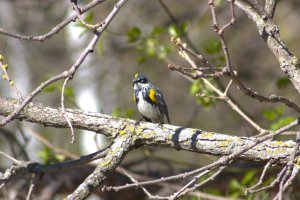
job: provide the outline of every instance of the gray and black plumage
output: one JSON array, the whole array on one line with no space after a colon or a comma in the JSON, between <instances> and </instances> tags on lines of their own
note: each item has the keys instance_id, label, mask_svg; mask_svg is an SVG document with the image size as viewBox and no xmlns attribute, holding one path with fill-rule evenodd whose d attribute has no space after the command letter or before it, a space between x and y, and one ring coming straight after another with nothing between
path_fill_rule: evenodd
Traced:
<instances>
[{"instance_id":1,"label":"gray and black plumage","mask_svg":"<svg viewBox=\"0 0 300 200\"><path fill-rule=\"evenodd\" d=\"M142 115L146 121L151 122L163 124L164 122L164 117L165 115L169 124L170 124L168 109L163 97L163 96L159 89L145 77L141 75L137 74L134 77L133 81L134 95L134 100L136 104L139 111Z\"/></svg>"}]
</instances>

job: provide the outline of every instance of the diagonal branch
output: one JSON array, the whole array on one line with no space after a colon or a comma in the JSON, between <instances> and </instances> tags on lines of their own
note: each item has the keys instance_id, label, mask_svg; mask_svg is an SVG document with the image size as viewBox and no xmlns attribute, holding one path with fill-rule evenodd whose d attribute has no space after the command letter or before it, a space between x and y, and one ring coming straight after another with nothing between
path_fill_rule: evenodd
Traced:
<instances>
[{"instance_id":1,"label":"diagonal branch","mask_svg":"<svg viewBox=\"0 0 300 200\"><path fill-rule=\"evenodd\" d=\"M257 11L252 6L245 2L240 0L237 0L233 3L241 10L255 23L259 33L262 38L267 44L269 48L275 56L279 63L282 71L287 74L287 75L299 93L300 93L300 65L298 59L287 47L280 37L279 30L272 18L268 17L262 15ZM224 0L230 3L231 3L231 0Z\"/></svg>"},{"instance_id":2,"label":"diagonal branch","mask_svg":"<svg viewBox=\"0 0 300 200\"><path fill-rule=\"evenodd\" d=\"M14 33L10 31L8 31L2 28L0 28L0 34L4 35L18 39L23 40L37 41L42 42L50 38L54 35L58 33L66 26L70 23L74 21L78 18L77 14L75 13L68 18L63 21L54 27L48 32L45 34L35 36L29 35L25 35ZM81 13L84 13L93 8L99 4L105 1L106 0L94 0L88 4L81 9Z\"/></svg>"},{"instance_id":3,"label":"diagonal branch","mask_svg":"<svg viewBox=\"0 0 300 200\"><path fill-rule=\"evenodd\" d=\"M266 13L268 17L273 18L276 8L277 0L266 0L265 3L265 8L264 8Z\"/></svg>"},{"instance_id":4,"label":"diagonal branch","mask_svg":"<svg viewBox=\"0 0 300 200\"><path fill-rule=\"evenodd\" d=\"M69 69L70 70L65 71L60 74L57 75L42 83L25 98L22 102L10 115L0 122L0 127L5 125L13 120L23 109L30 101L46 87L52 83L65 78L71 79L74 75L87 56L94 51L95 46L101 35L116 15L122 6L126 1L127 0L120 0L114 7L113 9L102 23L102 26L95 30L94 35L90 42L81 54L76 61Z\"/></svg>"},{"instance_id":5,"label":"diagonal branch","mask_svg":"<svg viewBox=\"0 0 300 200\"><path fill-rule=\"evenodd\" d=\"M109 172L113 171L121 162L127 153L133 146L135 141L131 139L130 131L129 133L124 136L126 137L122 137L125 135L120 135L113 143L110 148L110 149L105 158L104 157L96 168L85 180L85 181L80 184L74 192L66 197L67 200L80 199L84 199L96 188L105 180Z\"/></svg>"}]
</instances>

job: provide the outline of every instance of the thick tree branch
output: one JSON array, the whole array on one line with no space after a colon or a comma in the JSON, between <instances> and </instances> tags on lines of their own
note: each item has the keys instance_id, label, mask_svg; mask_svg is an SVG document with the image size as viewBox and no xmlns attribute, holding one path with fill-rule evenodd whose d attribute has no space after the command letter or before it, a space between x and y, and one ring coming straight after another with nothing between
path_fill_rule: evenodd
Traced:
<instances>
[{"instance_id":1,"label":"thick tree branch","mask_svg":"<svg viewBox=\"0 0 300 200\"><path fill-rule=\"evenodd\" d=\"M105 158L102 159L100 163L92 173L86 178L84 182L81 183L73 193L69 195L66 199L70 200L79 199L84 199L96 188L105 180L109 172L113 171L121 162L127 153L132 148L134 144L134 140L131 139L131 135L129 134L125 134L127 135L121 135L115 140L114 141L110 148L110 149Z\"/></svg>"},{"instance_id":2,"label":"thick tree branch","mask_svg":"<svg viewBox=\"0 0 300 200\"><path fill-rule=\"evenodd\" d=\"M294 86L300 94L300 65L298 60L296 56L292 54L285 44L281 39L279 34L279 30L273 19L269 17L259 13L252 7L248 4L240 0L237 0L233 3L241 10L255 23L257 28L260 35L267 44L269 48L275 56L280 64L282 71L286 73L290 79ZM226 0L227 2L231 2L230 0Z\"/></svg>"},{"instance_id":3,"label":"thick tree branch","mask_svg":"<svg viewBox=\"0 0 300 200\"><path fill-rule=\"evenodd\" d=\"M134 120L113 117L98 113L85 112L80 110L67 109L66 112L74 128L88 130L103 134L110 138L115 138L119 135L129 132L136 137L136 145L163 146L161 147L171 148L215 155L229 155L239 151L252 143L255 147L236 157L238 159L268 162L271 158L277 163L286 163L289 159L289 157L293 150L295 142L291 141L266 141L255 145L258 139L249 137L239 137L205 131L198 129L186 128L170 125L157 126L157 124L142 122L136 125ZM62 113L61 109L52 108L39 104L31 103L20 114L16 119L37 123L46 126L69 128L68 124ZM4 99L0 98L0 115L4 116L10 114L19 103L14 99ZM296 121L291 127L287 127L287 129L299 124ZM273 137L271 134L265 140Z\"/></svg>"}]
</instances>

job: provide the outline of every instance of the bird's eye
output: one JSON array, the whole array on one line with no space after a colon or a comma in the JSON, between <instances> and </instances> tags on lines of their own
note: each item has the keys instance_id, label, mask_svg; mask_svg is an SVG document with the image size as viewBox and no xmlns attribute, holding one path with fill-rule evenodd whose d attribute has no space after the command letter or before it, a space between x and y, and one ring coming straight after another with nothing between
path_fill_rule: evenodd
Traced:
<instances>
[{"instance_id":1,"label":"bird's eye","mask_svg":"<svg viewBox=\"0 0 300 200\"><path fill-rule=\"evenodd\" d=\"M141 79L141 83L146 83L148 81L145 79Z\"/></svg>"}]
</instances>

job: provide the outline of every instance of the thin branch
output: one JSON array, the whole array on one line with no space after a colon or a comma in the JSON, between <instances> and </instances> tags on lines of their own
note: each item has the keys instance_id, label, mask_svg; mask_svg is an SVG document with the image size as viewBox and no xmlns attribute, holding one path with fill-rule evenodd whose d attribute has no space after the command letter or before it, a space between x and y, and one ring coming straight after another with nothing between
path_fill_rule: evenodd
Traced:
<instances>
[{"instance_id":1,"label":"thin branch","mask_svg":"<svg viewBox=\"0 0 300 200\"><path fill-rule=\"evenodd\" d=\"M222 92L216 87L207 80L208 79L203 78L202 79L206 85L210 88L222 98L226 101L228 105L242 117L251 125L260 133L263 134L268 133L268 130L266 130L262 128L256 123L239 108L237 104L236 104L230 99L226 93ZM184 50L182 56L194 69L198 68L194 65L196 65L185 51ZM181 70L177 70L180 72L192 78L199 76L198 74L194 75L189 73L181 72ZM222 72L218 72L222 74L223 70Z\"/></svg>"},{"instance_id":2,"label":"thin branch","mask_svg":"<svg viewBox=\"0 0 300 200\"><path fill-rule=\"evenodd\" d=\"M20 161L12 157L1 151L0 150L0 154L9 159L15 163L17 164L21 162Z\"/></svg>"},{"instance_id":3,"label":"thin branch","mask_svg":"<svg viewBox=\"0 0 300 200\"><path fill-rule=\"evenodd\" d=\"M33 173L31 183L29 189L26 199L26 200L30 200L32 196L34 189L36 185L38 175L34 174Z\"/></svg>"},{"instance_id":4,"label":"thin branch","mask_svg":"<svg viewBox=\"0 0 300 200\"><path fill-rule=\"evenodd\" d=\"M163 9L167 14L168 16L174 24L178 27L180 27L181 24L179 22L175 17L171 11L168 7L164 2L163 0L158 0L159 3ZM194 51L198 52L199 51L195 45L191 41L186 32L184 32L182 36L186 41L189 45L190 46L194 49Z\"/></svg>"},{"instance_id":5,"label":"thin branch","mask_svg":"<svg viewBox=\"0 0 300 200\"><path fill-rule=\"evenodd\" d=\"M182 193L188 189L188 187L189 187L196 182L199 178L204 176L208 174L211 170L212 172L212 169L207 169L209 170L206 170L197 175L190 181L184 186L179 190L172 195L170 196L170 200L173 200L180 196L182 195L180 194L184 194Z\"/></svg>"},{"instance_id":6,"label":"thin branch","mask_svg":"<svg viewBox=\"0 0 300 200\"><path fill-rule=\"evenodd\" d=\"M20 91L16 86L14 82L10 77L7 71L8 69L8 65L3 63L4 59L4 58L1 54L0 57L0 66L4 74L2 77L3 79L7 80L9 84L15 91L20 100L24 100L23 99L22 95Z\"/></svg>"},{"instance_id":7,"label":"thin branch","mask_svg":"<svg viewBox=\"0 0 300 200\"><path fill-rule=\"evenodd\" d=\"M70 67L68 71L65 71L58 75L57 75L42 83L25 98L20 105L20 106L15 109L14 112L1 121L0 126L0 127L5 125L13 120L24 108L30 101L46 87L52 83L65 78L69 77L70 79L73 77L77 70L85 59L89 53L92 53L96 44L104 30L105 30L115 16L119 10L119 7L117 3L116 5L112 11L106 18L103 22L103 25L97 29L94 33L94 37L92 38L90 42L78 58L74 64Z\"/></svg>"},{"instance_id":8,"label":"thin branch","mask_svg":"<svg viewBox=\"0 0 300 200\"><path fill-rule=\"evenodd\" d=\"M177 196L179 197L183 196L198 189L210 181L214 180L214 178L215 178L227 167L225 166L221 166L214 174L205 180L200 183L194 185L193 187L189 188L188 188L180 194Z\"/></svg>"},{"instance_id":9,"label":"thin branch","mask_svg":"<svg viewBox=\"0 0 300 200\"><path fill-rule=\"evenodd\" d=\"M270 18L273 18L276 8L277 0L265 0L265 9L264 7L266 14L267 12L267 16Z\"/></svg>"},{"instance_id":10,"label":"thin branch","mask_svg":"<svg viewBox=\"0 0 300 200\"><path fill-rule=\"evenodd\" d=\"M3 28L0 28L0 34L4 35L18 39L23 40L37 41L42 42L50 38L54 35L58 33L65 27L70 23L76 20L78 16L77 15L76 13L74 14L63 21L51 29L52 30L47 33L42 35L33 36L31 35L23 35L19 34L4 30ZM103 3L106 0L94 0L88 4L81 9L81 13L84 13L93 8L99 4Z\"/></svg>"},{"instance_id":11,"label":"thin branch","mask_svg":"<svg viewBox=\"0 0 300 200\"><path fill-rule=\"evenodd\" d=\"M283 193L292 182L294 178L295 178L299 171L299 166L298 164L294 164L294 162L297 152L298 154L300 143L300 130L298 130L298 132L296 136L296 144L294 147L294 149L290 156L290 158L287 164L286 163L287 169L284 175L280 181L279 186L279 190L277 194L274 198L274 200L277 199L281 200L282 198Z\"/></svg>"},{"instance_id":12,"label":"thin branch","mask_svg":"<svg viewBox=\"0 0 300 200\"><path fill-rule=\"evenodd\" d=\"M213 25L214 31L218 34L222 47L226 62L226 66L228 70L229 73L232 74L234 73L232 68L231 61L229 54L228 48L224 37L224 32L228 27L233 25L234 24L236 20L235 18L234 5L234 1L236 0L231 0L229 1L231 5L230 7L231 9L231 19L229 23L225 25L220 29L219 26L215 11L215 8L213 0L209 0L208 3L209 6L211 11L213 21Z\"/></svg>"},{"instance_id":13,"label":"thin branch","mask_svg":"<svg viewBox=\"0 0 300 200\"><path fill-rule=\"evenodd\" d=\"M142 187L140 187L148 197L150 199L166 199L163 197L157 196L159 195L154 196L144 187L140 186ZM124 175L125 175L134 183L138 183L138 182L129 172L124 169L122 169Z\"/></svg>"},{"instance_id":14,"label":"thin branch","mask_svg":"<svg viewBox=\"0 0 300 200\"><path fill-rule=\"evenodd\" d=\"M187 47L187 46L184 42L183 44L180 38L171 38L171 42L172 42L177 46L183 51L188 53L201 61L204 67L208 68L212 68L212 67L209 62L205 59L203 55L195 52L191 49ZM198 69L197 67L196 69Z\"/></svg>"},{"instance_id":15,"label":"thin branch","mask_svg":"<svg viewBox=\"0 0 300 200\"><path fill-rule=\"evenodd\" d=\"M71 122L70 119L69 119L65 109L64 102L64 97L65 87L69 79L69 77L66 77L66 78L63 84L61 94L61 106L63 115L65 118L70 128L71 132L71 143L74 143L75 141L75 136L73 127Z\"/></svg>"},{"instance_id":16,"label":"thin branch","mask_svg":"<svg viewBox=\"0 0 300 200\"><path fill-rule=\"evenodd\" d=\"M246 87L236 75L232 75L230 76L238 86L244 93L244 94L256 99L261 102L281 103L282 103L291 108L299 113L300 113L300 106L288 99L283 97L274 95L270 95L269 97L265 96L251 90L250 88Z\"/></svg>"},{"instance_id":17,"label":"thin branch","mask_svg":"<svg viewBox=\"0 0 300 200\"><path fill-rule=\"evenodd\" d=\"M259 180L256 184L251 187L247 189L246 188L245 195L247 195L249 193L253 193L253 190L259 186L262 185L263 181L263 179L265 176L266 172L270 166L271 166L274 161L272 159L265 165Z\"/></svg>"},{"instance_id":18,"label":"thin branch","mask_svg":"<svg viewBox=\"0 0 300 200\"><path fill-rule=\"evenodd\" d=\"M70 158L74 159L78 159L81 157L75 154L60 148L54 146L53 144L40 134L35 131L31 128L27 126L26 129L27 132L36 139L44 145L48 147L48 148L53 150L54 153L58 154L62 154Z\"/></svg>"},{"instance_id":19,"label":"thin branch","mask_svg":"<svg viewBox=\"0 0 300 200\"><path fill-rule=\"evenodd\" d=\"M102 22L100 22L96 24L90 24L86 22L85 21L81 16L82 13L80 8L71 0L71 4L76 13L78 18L83 25L87 28L93 29L97 29L98 27L102 25Z\"/></svg>"}]
</instances>

